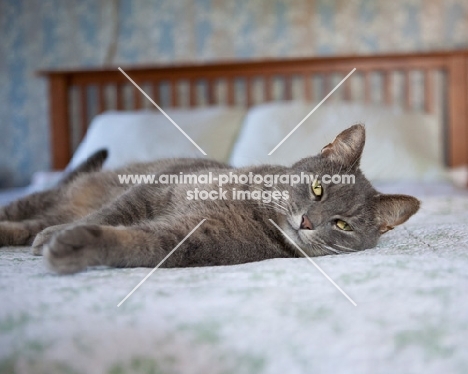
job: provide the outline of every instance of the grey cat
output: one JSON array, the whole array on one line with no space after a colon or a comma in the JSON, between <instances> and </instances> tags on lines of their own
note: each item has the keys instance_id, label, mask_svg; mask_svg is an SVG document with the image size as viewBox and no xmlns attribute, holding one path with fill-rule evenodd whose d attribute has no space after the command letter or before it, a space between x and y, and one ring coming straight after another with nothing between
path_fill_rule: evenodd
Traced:
<instances>
[{"instance_id":1,"label":"grey cat","mask_svg":"<svg viewBox=\"0 0 468 374\"><path fill-rule=\"evenodd\" d=\"M291 239L310 256L352 252L374 247L382 234L410 218L419 208L419 201L411 196L381 194L374 189L358 168L365 141L365 128L361 125L354 125L341 133L317 155L302 159L290 167L267 165L237 169L215 161L199 159L168 159L145 164L136 164L114 171L99 171L107 156L106 150L98 152L70 174L56 188L28 196L0 209L0 246L15 245L32 245L33 254L44 255L49 268L59 273L75 273L97 265L116 267L154 267L194 229L202 220L206 219L164 263L161 267L182 267L238 264L274 258L296 257L301 255L287 237ZM197 188L218 190L217 184L121 184L117 176L125 174L206 174L211 171L215 175L234 171L238 174L281 175L297 175L303 172L316 175L341 175L352 173L355 177L355 184L324 184L317 180L310 184L262 186L263 191L287 193L288 199L266 202L259 200L188 200L188 192ZM230 196L232 190L254 192L259 186L238 183L229 183L223 186ZM279 225L283 232L273 225L272 221Z\"/></svg>"}]
</instances>

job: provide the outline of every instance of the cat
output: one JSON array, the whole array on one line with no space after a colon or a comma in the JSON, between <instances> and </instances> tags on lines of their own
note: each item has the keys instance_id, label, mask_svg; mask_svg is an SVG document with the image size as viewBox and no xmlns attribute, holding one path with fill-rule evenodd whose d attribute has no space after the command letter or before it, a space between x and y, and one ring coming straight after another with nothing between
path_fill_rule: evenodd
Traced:
<instances>
[{"instance_id":1,"label":"cat","mask_svg":"<svg viewBox=\"0 0 468 374\"><path fill-rule=\"evenodd\" d=\"M114 171L101 171L108 152L104 150L97 152L60 182L55 188L28 196L0 209L0 246L31 245L33 254L44 255L48 267L57 273L66 274L82 271L92 266L104 265L112 267L156 267L198 224L199 226L167 259L161 267L183 267L239 264L274 258L298 257L302 255L290 241L294 241L309 256L315 256L353 252L375 247L381 235L407 220L419 210L420 202L412 196L382 194L376 191L360 170L359 165L365 142L365 127L359 123L343 131L317 155L302 159L290 167L267 165L236 169L220 162L203 159L165 159L149 163L134 164ZM222 199L214 200L187 199L188 193L196 188L218 190L217 184L122 184L117 177L124 174L154 175L190 173L218 175L232 171L238 174L279 175L297 175L303 172L315 175L355 175L355 183L322 183L318 178L309 184L261 186L231 182L223 186L230 194L235 189L239 191L277 191L288 198L275 201Z\"/></svg>"}]
</instances>

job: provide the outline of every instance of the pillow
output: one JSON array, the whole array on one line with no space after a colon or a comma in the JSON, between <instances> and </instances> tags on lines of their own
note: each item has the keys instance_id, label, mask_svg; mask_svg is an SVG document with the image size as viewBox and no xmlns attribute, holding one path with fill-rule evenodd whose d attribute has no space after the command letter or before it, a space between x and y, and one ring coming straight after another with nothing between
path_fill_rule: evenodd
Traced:
<instances>
[{"instance_id":1,"label":"pillow","mask_svg":"<svg viewBox=\"0 0 468 374\"><path fill-rule=\"evenodd\" d=\"M468 165L461 165L463 166L454 167L449 170L449 176L454 185L460 188L466 189L468 186Z\"/></svg>"},{"instance_id":2,"label":"pillow","mask_svg":"<svg viewBox=\"0 0 468 374\"><path fill-rule=\"evenodd\" d=\"M165 111L208 155L204 156L161 112L147 111L129 111L122 112L114 111L106 112L94 118L83 140L77 149L67 169L73 169L96 151L103 148L108 148L109 156L105 163L104 168L108 169L117 168L132 162L144 162L162 158L181 157L207 157L224 162L228 161L231 150L239 131L246 111L238 108L211 107L192 109L174 109Z\"/></svg>"},{"instance_id":3,"label":"pillow","mask_svg":"<svg viewBox=\"0 0 468 374\"><path fill-rule=\"evenodd\" d=\"M442 152L442 139L440 127L435 116L418 113L405 113L399 109L381 106L350 103L328 103L321 106L269 157L268 153L314 108L315 104L300 102L279 102L259 105L251 110L247 116L230 160L234 166L268 163L290 165L302 158L319 153L322 147L331 142L339 132L356 123L366 124L366 143L360 167L368 178L375 181L412 180L426 180L445 179Z\"/></svg>"}]
</instances>

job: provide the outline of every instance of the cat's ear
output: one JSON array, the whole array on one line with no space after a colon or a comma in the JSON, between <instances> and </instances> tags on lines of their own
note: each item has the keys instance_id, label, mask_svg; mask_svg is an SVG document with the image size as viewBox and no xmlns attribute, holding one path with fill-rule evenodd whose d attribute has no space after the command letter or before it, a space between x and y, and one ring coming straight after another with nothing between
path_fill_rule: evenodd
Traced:
<instances>
[{"instance_id":1,"label":"cat's ear","mask_svg":"<svg viewBox=\"0 0 468 374\"><path fill-rule=\"evenodd\" d=\"M365 128L362 124L357 124L341 132L333 141L333 142L325 146L321 151L322 156L327 157L334 161L338 162L348 168L358 168L365 142Z\"/></svg>"},{"instance_id":2,"label":"cat's ear","mask_svg":"<svg viewBox=\"0 0 468 374\"><path fill-rule=\"evenodd\" d=\"M379 228L381 234L393 229L394 227L407 221L411 216L417 212L420 206L419 200L413 197L405 195L393 195L383 194L377 196L377 221Z\"/></svg>"}]
</instances>

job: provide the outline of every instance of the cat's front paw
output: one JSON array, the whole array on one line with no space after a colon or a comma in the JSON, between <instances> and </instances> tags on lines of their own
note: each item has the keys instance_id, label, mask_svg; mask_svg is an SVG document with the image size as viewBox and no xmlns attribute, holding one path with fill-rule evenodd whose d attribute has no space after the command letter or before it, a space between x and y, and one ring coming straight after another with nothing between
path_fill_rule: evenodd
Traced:
<instances>
[{"instance_id":1,"label":"cat's front paw","mask_svg":"<svg viewBox=\"0 0 468 374\"><path fill-rule=\"evenodd\" d=\"M80 225L70 227L56 233L44 246L44 254L47 264L51 270L61 274L70 274L85 270L89 266L99 265L101 262L100 257L99 243L102 232L102 228L97 225Z\"/></svg>"},{"instance_id":2,"label":"cat's front paw","mask_svg":"<svg viewBox=\"0 0 468 374\"><path fill-rule=\"evenodd\" d=\"M65 229L70 224L63 224L61 225L51 226L43 230L37 234L32 244L31 253L34 255L39 256L43 255L44 247L52 238L56 233Z\"/></svg>"}]
</instances>

